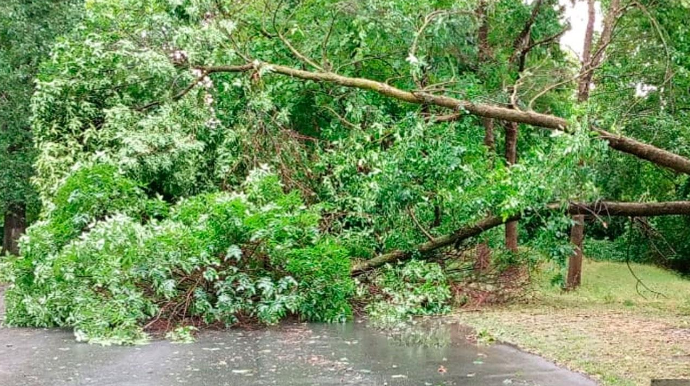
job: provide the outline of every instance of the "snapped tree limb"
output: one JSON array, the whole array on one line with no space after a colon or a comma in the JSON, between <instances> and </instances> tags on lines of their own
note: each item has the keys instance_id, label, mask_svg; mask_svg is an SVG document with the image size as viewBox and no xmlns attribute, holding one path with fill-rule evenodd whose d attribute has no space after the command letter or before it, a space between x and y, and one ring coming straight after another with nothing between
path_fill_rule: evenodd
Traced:
<instances>
[{"instance_id":1,"label":"snapped tree limb","mask_svg":"<svg viewBox=\"0 0 690 386\"><path fill-rule=\"evenodd\" d=\"M455 119L465 112L477 116L527 124L558 131L569 132L567 120L556 116L529 111L518 110L484 103L476 103L451 97L420 92L412 92L400 89L387 84L369 79L343 76L332 72L314 72L297 69L287 66L257 62L241 65L199 67L206 74L216 73L257 71L262 68L271 72L305 80L334 83L342 86L372 91L402 101L410 103L432 105L448 108L460 113L442 117L435 121L445 121ZM592 128L612 148L684 174L690 174L690 159L681 156L660 148L623 136Z\"/></svg>"},{"instance_id":2,"label":"snapped tree limb","mask_svg":"<svg viewBox=\"0 0 690 386\"><path fill-rule=\"evenodd\" d=\"M221 66L201 67L200 69L208 73L235 72L245 72L262 68L274 73L317 82L329 82L343 86L368 90L408 103L433 105L479 116L523 123L563 131L567 131L568 122L564 119L556 116L529 111L514 110L509 108L482 103L475 103L460 99L421 92L412 92L400 89L385 83L363 78L347 77L331 72L314 72L297 69L287 66L265 63L256 63L251 66L244 65L232 66Z\"/></svg>"},{"instance_id":3,"label":"snapped tree limb","mask_svg":"<svg viewBox=\"0 0 690 386\"><path fill-rule=\"evenodd\" d=\"M449 234L438 237L419 245L411 250L407 251L398 250L379 255L371 259L361 261L353 265L351 272L355 275L386 264L411 258L415 254L424 255L441 248L449 246L466 239L477 236L483 232L504 224L510 221L516 221L522 218L523 214L516 214L507 218L499 216L488 216L474 224L460 228ZM579 215L616 216L644 217L674 215L690 215L690 201L680 201L645 203L598 201L593 203L569 203L565 208L560 204L556 203L547 205L546 210L553 211L562 210L570 214Z\"/></svg>"}]
</instances>

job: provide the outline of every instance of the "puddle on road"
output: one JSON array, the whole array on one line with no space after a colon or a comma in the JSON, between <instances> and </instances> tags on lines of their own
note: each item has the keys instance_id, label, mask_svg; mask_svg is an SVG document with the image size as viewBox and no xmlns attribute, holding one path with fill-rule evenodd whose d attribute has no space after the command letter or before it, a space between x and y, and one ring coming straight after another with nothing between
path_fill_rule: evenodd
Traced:
<instances>
[{"instance_id":1,"label":"puddle on road","mask_svg":"<svg viewBox=\"0 0 690 386\"><path fill-rule=\"evenodd\" d=\"M411 326L387 332L369 327L363 321L336 325L322 324L285 324L275 327L250 331L242 330L206 331L192 344L175 344L161 340L139 347L105 347L76 343L71 333L63 330L19 329L0 329L0 385L100 385L161 386L184 384L199 386L288 385L425 385L546 385L551 386L596 385L592 380L558 367L538 357L527 354L505 345L478 346L467 340L470 330L441 318L424 320Z\"/></svg>"}]
</instances>

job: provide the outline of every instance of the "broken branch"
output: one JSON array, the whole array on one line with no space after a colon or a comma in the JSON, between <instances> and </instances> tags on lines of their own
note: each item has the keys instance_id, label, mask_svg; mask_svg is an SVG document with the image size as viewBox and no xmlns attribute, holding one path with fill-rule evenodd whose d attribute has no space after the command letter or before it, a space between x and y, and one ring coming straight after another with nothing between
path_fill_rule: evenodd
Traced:
<instances>
[{"instance_id":1,"label":"broken branch","mask_svg":"<svg viewBox=\"0 0 690 386\"><path fill-rule=\"evenodd\" d=\"M368 270L390 263L411 258L414 254L425 255L438 249L452 245L457 242L477 236L483 232L512 221L516 221L522 218L524 214L516 214L506 218L499 216L488 216L472 225L462 227L449 234L432 239L408 251L397 250L377 256L371 259L358 262L353 266L351 271L353 275L357 275ZM545 209L551 211L563 210L569 214L576 215L582 215L601 214L611 216L643 216L690 215L690 201L679 201L648 203L598 201L593 203L569 203L565 208L560 203L548 204Z\"/></svg>"}]
</instances>

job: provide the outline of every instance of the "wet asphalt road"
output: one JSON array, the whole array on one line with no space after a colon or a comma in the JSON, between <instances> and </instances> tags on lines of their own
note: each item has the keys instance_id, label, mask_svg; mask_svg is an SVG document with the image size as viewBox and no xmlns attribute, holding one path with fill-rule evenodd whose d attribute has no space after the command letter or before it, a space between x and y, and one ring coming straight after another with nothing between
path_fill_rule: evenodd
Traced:
<instances>
[{"instance_id":1,"label":"wet asphalt road","mask_svg":"<svg viewBox=\"0 0 690 386\"><path fill-rule=\"evenodd\" d=\"M350 323L342 325L308 324L286 324L276 327L252 331L238 330L206 331L192 344L175 344L165 341L155 341L147 345L132 347L106 347L77 343L70 331L55 329L24 329L0 327L0 386L111 385L145 386L192 385L196 386L305 385L405 385L426 386L449 385L502 385L587 386L597 384L586 377L560 368L540 358L505 345L477 346L466 340L466 328L437 319L424 322L393 334L385 333L361 323Z\"/></svg>"}]
</instances>

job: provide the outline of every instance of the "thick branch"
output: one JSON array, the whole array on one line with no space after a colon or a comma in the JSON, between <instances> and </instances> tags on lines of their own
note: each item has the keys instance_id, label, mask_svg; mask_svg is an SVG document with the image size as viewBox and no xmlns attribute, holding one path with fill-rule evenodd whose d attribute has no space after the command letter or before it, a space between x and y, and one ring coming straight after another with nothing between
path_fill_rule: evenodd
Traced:
<instances>
[{"instance_id":1,"label":"thick branch","mask_svg":"<svg viewBox=\"0 0 690 386\"><path fill-rule=\"evenodd\" d=\"M461 228L449 234L435 238L416 247L410 251L404 251L398 250L377 256L369 260L362 261L354 265L352 269L353 275L390 263L407 259L416 254L424 255L441 248L449 246L466 239L477 236L483 232L512 221L516 221L522 218L522 214L517 214L504 219L500 216L489 216L472 225ZM570 203L565 210L568 214L580 215L623 216L644 217L674 215L690 215L690 201L682 201L647 203L640 203L600 201L593 203ZM562 204L549 204L546 209L554 211L563 210Z\"/></svg>"},{"instance_id":2,"label":"thick branch","mask_svg":"<svg viewBox=\"0 0 690 386\"><path fill-rule=\"evenodd\" d=\"M665 167L684 174L690 174L690 160L679 155L636 140L631 138L618 135L599 129L592 130L599 134L600 138L606 141L610 147L619 151L633 155L639 158L647 160L657 165Z\"/></svg>"},{"instance_id":3,"label":"thick branch","mask_svg":"<svg viewBox=\"0 0 690 386\"><path fill-rule=\"evenodd\" d=\"M648 202L650 203L626 202L600 201L593 203L570 203L567 210L569 214L578 215L622 216L639 217L649 217L673 215L690 215L690 201Z\"/></svg>"},{"instance_id":4,"label":"thick branch","mask_svg":"<svg viewBox=\"0 0 690 386\"><path fill-rule=\"evenodd\" d=\"M415 253L422 254L426 254L440 248L452 245L458 241L464 240L478 235L485 231L503 224L507 221L517 220L522 216L516 215L504 220L499 216L491 216L484 219L471 226L461 228L451 234L441 236L418 246L412 251L404 251L398 250L388 253L380 255L369 260L362 261L354 265L351 273L356 274L390 263L410 258Z\"/></svg>"},{"instance_id":5,"label":"thick branch","mask_svg":"<svg viewBox=\"0 0 690 386\"><path fill-rule=\"evenodd\" d=\"M481 23L478 30L478 47L479 49L478 54L479 62L482 63L487 61L491 59L492 57L491 47L488 40L489 32L489 26L487 12L487 5L486 0L480 0L476 11L477 17Z\"/></svg>"},{"instance_id":6,"label":"thick branch","mask_svg":"<svg viewBox=\"0 0 690 386\"><path fill-rule=\"evenodd\" d=\"M471 114L484 117L524 123L536 126L565 131L567 127L567 121L559 117L528 111L521 111L508 108L481 103L475 103L450 97L436 95L420 92L409 92L384 83L364 78L347 77L330 72L314 72L297 69L291 67L273 64L256 63L248 65L203 67L202 70L208 73L233 72L245 72L262 67L276 73L301 79L319 82L329 82L348 87L356 88L373 91L392 98L409 103L434 105L460 111L466 111Z\"/></svg>"},{"instance_id":7,"label":"thick branch","mask_svg":"<svg viewBox=\"0 0 690 386\"><path fill-rule=\"evenodd\" d=\"M404 102L443 107L458 111L464 111L477 116L527 124L559 131L568 132L568 123L565 119L551 115L519 110L482 103L475 103L446 96L435 95L419 92L409 92L378 81L362 78L347 77L330 72L313 72L292 68L287 66L255 62L250 64L231 66L202 67L201 70L207 73L256 71L263 68L272 72L301 79L319 82L329 82L348 87L372 91ZM674 170L681 173L690 174L690 160L662 149L625 137L609 133L602 130L593 130L607 140L610 147ZM440 121L456 119L459 115L453 115L436 119Z\"/></svg>"},{"instance_id":8,"label":"thick branch","mask_svg":"<svg viewBox=\"0 0 690 386\"><path fill-rule=\"evenodd\" d=\"M581 75L578 86L578 101L583 102L588 99L595 68L596 70L601 64L606 50L612 39L615 22L621 10L620 5L620 0L612 0L610 6L609 11L603 22L604 26L595 51L592 50L595 16L594 0L588 0L588 23L585 38L583 52L583 62L581 70Z\"/></svg>"},{"instance_id":9,"label":"thick branch","mask_svg":"<svg viewBox=\"0 0 690 386\"><path fill-rule=\"evenodd\" d=\"M522 47L526 46L529 40L529 36L532 28L540 11L540 9L543 0L536 0L531 13L530 18L526 22L521 31L514 41L513 46L516 52L519 52Z\"/></svg>"}]
</instances>

